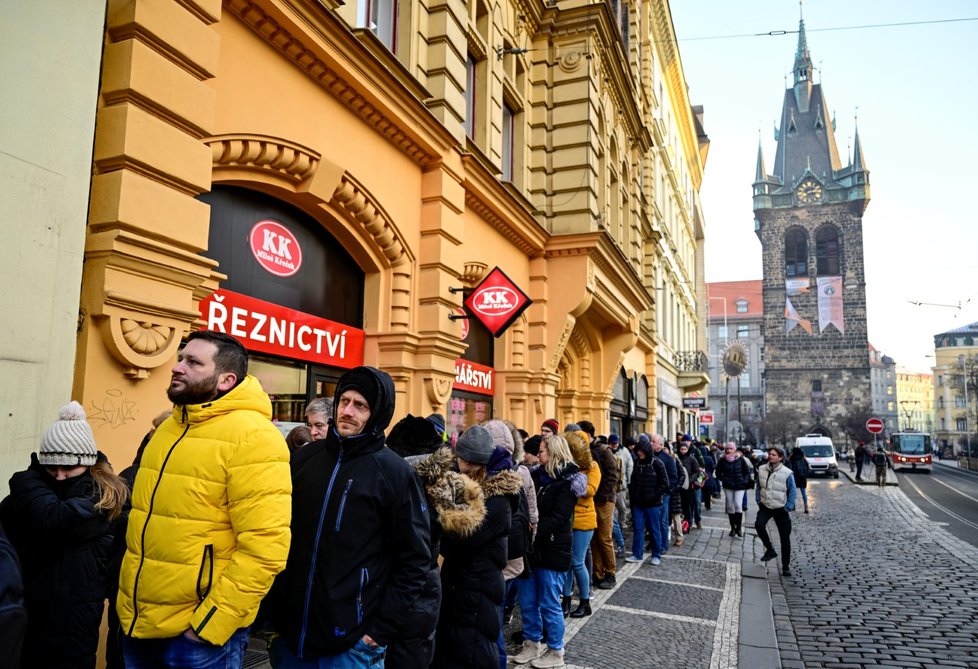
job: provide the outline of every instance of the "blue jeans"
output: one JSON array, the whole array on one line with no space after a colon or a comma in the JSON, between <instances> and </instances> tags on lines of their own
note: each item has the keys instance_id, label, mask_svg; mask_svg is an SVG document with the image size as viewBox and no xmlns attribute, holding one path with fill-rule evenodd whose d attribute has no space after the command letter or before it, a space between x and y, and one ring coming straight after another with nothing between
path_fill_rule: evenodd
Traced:
<instances>
[{"instance_id":1,"label":"blue jeans","mask_svg":"<svg viewBox=\"0 0 978 669\"><path fill-rule=\"evenodd\" d=\"M275 669L383 669L384 665L386 646L371 647L361 639L351 648L344 652L337 655L305 659L298 658L281 638L277 637L273 642L269 655L270 662Z\"/></svg>"},{"instance_id":2,"label":"blue jeans","mask_svg":"<svg viewBox=\"0 0 978 669\"><path fill-rule=\"evenodd\" d=\"M659 544L661 553L668 553L668 543L670 519L670 494L664 494L662 500L660 526L660 536L661 540Z\"/></svg>"},{"instance_id":3,"label":"blue jeans","mask_svg":"<svg viewBox=\"0 0 978 669\"><path fill-rule=\"evenodd\" d=\"M571 570L566 575L563 591L564 596L571 596L573 592L573 584L576 577L580 599L590 599L590 577L585 564L585 558L594 530L573 530L572 547L572 559Z\"/></svg>"},{"instance_id":4,"label":"blue jeans","mask_svg":"<svg viewBox=\"0 0 978 669\"><path fill-rule=\"evenodd\" d=\"M645 532L647 528L650 532L652 537L652 557L659 558L664 551L663 546L664 542L661 533L662 506L655 507L633 507L633 513L634 531L632 549L633 556L640 559L644 557Z\"/></svg>"},{"instance_id":5,"label":"blue jeans","mask_svg":"<svg viewBox=\"0 0 978 669\"><path fill-rule=\"evenodd\" d=\"M613 542L616 550L624 546L624 539L621 527L618 518L618 511L616 508L613 517L613 527L612 525Z\"/></svg>"},{"instance_id":6,"label":"blue jeans","mask_svg":"<svg viewBox=\"0 0 978 669\"><path fill-rule=\"evenodd\" d=\"M520 579L515 578L505 582L504 593L504 600L500 607L501 620L500 633L496 643L499 650L500 662L500 669L507 669L507 657L506 646L504 638L505 630L505 612L507 608L511 608L515 606L515 601L518 594L518 582ZM526 557L523 559L530 559Z\"/></svg>"},{"instance_id":7,"label":"blue jeans","mask_svg":"<svg viewBox=\"0 0 978 669\"><path fill-rule=\"evenodd\" d=\"M248 637L248 628L243 628L236 631L226 643L221 646L193 641L181 634L177 637L158 639L142 639L123 637L123 653L125 665L128 669L154 669L161 667L180 669L239 669L242 665Z\"/></svg>"},{"instance_id":8,"label":"blue jeans","mask_svg":"<svg viewBox=\"0 0 978 669\"><path fill-rule=\"evenodd\" d=\"M703 492L702 488L694 488L695 502L695 523L701 523L701 509Z\"/></svg>"},{"instance_id":9,"label":"blue jeans","mask_svg":"<svg viewBox=\"0 0 978 669\"><path fill-rule=\"evenodd\" d=\"M518 579L519 595L524 639L536 642L543 640L544 628L546 632L546 645L559 651L564 645L565 622L560 604L560 597L563 586L571 572L561 572L540 568L534 568L529 579Z\"/></svg>"}]
</instances>

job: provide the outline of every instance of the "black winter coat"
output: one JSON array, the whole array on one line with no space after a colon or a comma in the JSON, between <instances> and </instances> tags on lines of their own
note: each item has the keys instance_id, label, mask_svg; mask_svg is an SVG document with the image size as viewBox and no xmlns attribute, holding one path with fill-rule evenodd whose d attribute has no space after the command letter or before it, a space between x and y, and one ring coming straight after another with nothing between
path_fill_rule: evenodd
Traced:
<instances>
[{"instance_id":1,"label":"black winter coat","mask_svg":"<svg viewBox=\"0 0 978 669\"><path fill-rule=\"evenodd\" d=\"M32 455L32 464L27 470L14 474L10 481L10 495L0 503L0 520L17 552L23 569L25 602L29 618L22 659L23 668L95 668L100 623L107 594L106 574L113 537L113 527L104 513L95 509L97 488L88 471L75 478L58 481L48 475Z\"/></svg>"},{"instance_id":2,"label":"black winter coat","mask_svg":"<svg viewBox=\"0 0 978 669\"><path fill-rule=\"evenodd\" d=\"M668 492L669 486L667 471L662 461L654 456L636 460L629 488L629 499L633 507L640 508L654 508L662 505L663 497Z\"/></svg>"},{"instance_id":3,"label":"black winter coat","mask_svg":"<svg viewBox=\"0 0 978 669\"><path fill-rule=\"evenodd\" d=\"M471 532L452 532L445 526L441 542L442 566L442 604L436 636L434 668L443 669L496 669L500 666L497 642L501 629L501 606L504 595L504 581L502 573L508 559L508 538L514 502L522 485L520 477L512 471L504 470L485 478L481 483L485 501L484 517Z\"/></svg>"},{"instance_id":4,"label":"black winter coat","mask_svg":"<svg viewBox=\"0 0 978 669\"><path fill-rule=\"evenodd\" d=\"M732 490L746 490L751 489L753 485L754 471L753 465L745 457L739 456L732 462L727 461L725 457L721 457L715 468L715 477L723 483L724 488Z\"/></svg>"},{"instance_id":5,"label":"black winter coat","mask_svg":"<svg viewBox=\"0 0 978 669\"><path fill-rule=\"evenodd\" d=\"M0 669L20 669L21 651L27 627L27 612L24 605L22 572L16 551L10 543L0 524L0 650Z\"/></svg>"},{"instance_id":6,"label":"black winter coat","mask_svg":"<svg viewBox=\"0 0 978 669\"><path fill-rule=\"evenodd\" d=\"M574 511L577 500L571 486L571 478L580 471L576 463L570 462L561 470L555 472L556 478L550 478L543 466L537 467L531 474L536 492L539 519L531 556L531 566L559 572L567 572L571 566Z\"/></svg>"},{"instance_id":7,"label":"black winter coat","mask_svg":"<svg viewBox=\"0 0 978 669\"><path fill-rule=\"evenodd\" d=\"M431 562L429 519L426 500L417 474L407 462L384 445L384 430L393 412L394 390L392 381L372 368L358 368L376 377L379 396L373 402L370 419L360 435L340 437L332 423L326 439L311 442L293 454L291 464L293 481L291 543L286 569L277 577L266 604L271 625L299 658L309 658L340 654L355 645L365 633L385 647L392 639L401 638L407 612L412 610L425 585ZM336 391L335 406L344 387L342 379Z\"/></svg>"}]
</instances>

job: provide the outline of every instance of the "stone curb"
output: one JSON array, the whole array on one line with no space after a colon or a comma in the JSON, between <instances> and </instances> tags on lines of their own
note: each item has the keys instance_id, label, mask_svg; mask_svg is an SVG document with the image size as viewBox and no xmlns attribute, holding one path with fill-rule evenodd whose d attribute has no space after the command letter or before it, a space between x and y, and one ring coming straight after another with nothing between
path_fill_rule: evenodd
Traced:
<instances>
[{"instance_id":1,"label":"stone curb","mask_svg":"<svg viewBox=\"0 0 978 669\"><path fill-rule=\"evenodd\" d=\"M738 666L743 667L763 667L773 669L781 669L781 658L775 630L772 599L765 565L753 562L744 562L741 567L742 581L742 590L738 647Z\"/></svg>"}]
</instances>

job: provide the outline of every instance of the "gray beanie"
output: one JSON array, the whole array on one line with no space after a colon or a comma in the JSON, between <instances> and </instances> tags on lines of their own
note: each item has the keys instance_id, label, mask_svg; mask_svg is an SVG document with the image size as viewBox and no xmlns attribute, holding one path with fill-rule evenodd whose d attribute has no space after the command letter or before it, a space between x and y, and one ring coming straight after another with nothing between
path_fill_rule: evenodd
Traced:
<instances>
[{"instance_id":1,"label":"gray beanie","mask_svg":"<svg viewBox=\"0 0 978 669\"><path fill-rule=\"evenodd\" d=\"M515 444L512 432L504 421L497 419L492 419L484 424L485 429L489 432L495 446L501 447L505 449L511 454L515 451Z\"/></svg>"},{"instance_id":2,"label":"gray beanie","mask_svg":"<svg viewBox=\"0 0 978 669\"><path fill-rule=\"evenodd\" d=\"M73 467L81 465L90 467L96 463L97 451L92 430L86 419L85 411L78 402L73 401L60 409L59 419L49 426L42 437L40 449L38 453L38 462L43 466L60 466Z\"/></svg>"},{"instance_id":3,"label":"gray beanie","mask_svg":"<svg viewBox=\"0 0 978 669\"><path fill-rule=\"evenodd\" d=\"M456 455L473 464L484 465L488 464L495 448L491 434L482 425L472 425L457 439L456 450Z\"/></svg>"}]
</instances>

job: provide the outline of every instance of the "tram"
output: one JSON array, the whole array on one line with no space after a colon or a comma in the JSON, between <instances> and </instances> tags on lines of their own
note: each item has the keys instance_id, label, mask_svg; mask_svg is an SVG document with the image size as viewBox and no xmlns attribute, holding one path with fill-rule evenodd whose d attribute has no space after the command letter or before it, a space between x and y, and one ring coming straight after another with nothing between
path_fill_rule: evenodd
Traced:
<instances>
[{"instance_id":1,"label":"tram","mask_svg":"<svg viewBox=\"0 0 978 669\"><path fill-rule=\"evenodd\" d=\"M898 432L890 435L890 449L888 454L891 465L894 471L902 468L925 471L929 473L932 471L932 448L930 435L919 432Z\"/></svg>"}]
</instances>

